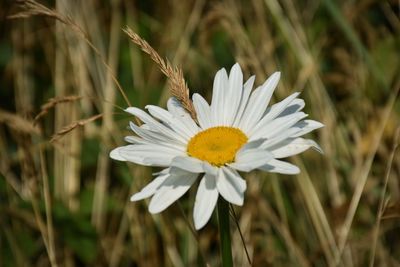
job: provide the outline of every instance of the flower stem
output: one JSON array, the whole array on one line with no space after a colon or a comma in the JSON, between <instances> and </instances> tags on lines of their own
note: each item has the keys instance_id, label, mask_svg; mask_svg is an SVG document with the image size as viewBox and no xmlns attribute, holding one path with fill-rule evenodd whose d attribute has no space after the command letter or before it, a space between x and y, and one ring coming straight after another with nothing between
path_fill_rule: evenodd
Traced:
<instances>
[{"instance_id":1,"label":"flower stem","mask_svg":"<svg viewBox=\"0 0 400 267\"><path fill-rule=\"evenodd\" d=\"M229 213L229 203L225 200L223 198L219 198L218 201L218 217L219 225L220 239L220 243L222 263L222 267L232 267L233 265L231 246L230 228Z\"/></svg>"}]
</instances>

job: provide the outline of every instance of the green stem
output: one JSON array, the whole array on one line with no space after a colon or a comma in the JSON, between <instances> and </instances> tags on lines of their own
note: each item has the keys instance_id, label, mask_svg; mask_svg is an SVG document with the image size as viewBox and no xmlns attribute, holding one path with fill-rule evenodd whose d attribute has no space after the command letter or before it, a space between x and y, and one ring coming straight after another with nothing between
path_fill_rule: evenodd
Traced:
<instances>
[{"instance_id":1,"label":"green stem","mask_svg":"<svg viewBox=\"0 0 400 267\"><path fill-rule=\"evenodd\" d=\"M218 217L219 225L220 239L220 243L222 263L222 267L232 267L233 265L231 246L230 228L229 213L229 203L221 197L218 200Z\"/></svg>"}]
</instances>

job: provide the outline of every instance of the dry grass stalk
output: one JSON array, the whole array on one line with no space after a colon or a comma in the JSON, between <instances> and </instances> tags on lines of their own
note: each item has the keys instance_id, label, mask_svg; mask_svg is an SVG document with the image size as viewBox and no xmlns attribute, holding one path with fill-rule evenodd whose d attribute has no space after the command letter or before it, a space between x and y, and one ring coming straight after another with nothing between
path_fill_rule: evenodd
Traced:
<instances>
[{"instance_id":1,"label":"dry grass stalk","mask_svg":"<svg viewBox=\"0 0 400 267\"><path fill-rule=\"evenodd\" d=\"M54 237L54 229L53 225L52 212L51 213L52 208L51 197L50 192L49 179L46 168L46 164L45 159L44 150L42 147L39 152L40 156L41 178L42 178L44 200L46 212L46 223L48 242L48 253L50 261L52 267L56 267L58 266L56 258L56 253Z\"/></svg>"},{"instance_id":2,"label":"dry grass stalk","mask_svg":"<svg viewBox=\"0 0 400 267\"><path fill-rule=\"evenodd\" d=\"M389 120L389 117L394 107L400 88L399 83L400 83L399 79L395 84L392 92L389 98L381 116L381 121L379 126L374 134L370 150L359 177L347 212L345 220L339 231L338 246L338 250L335 258L337 263L341 258L343 253L346 245L357 209L360 203L361 197L364 191L365 186L371 170L371 168L379 147L382 141L383 134Z\"/></svg>"},{"instance_id":3,"label":"dry grass stalk","mask_svg":"<svg viewBox=\"0 0 400 267\"><path fill-rule=\"evenodd\" d=\"M81 127L102 117L104 115L102 114L99 114L95 115L86 119L79 120L72 123L64 127L59 131L55 134L53 135L50 141L52 143L54 142L66 134L79 127Z\"/></svg>"},{"instance_id":4,"label":"dry grass stalk","mask_svg":"<svg viewBox=\"0 0 400 267\"><path fill-rule=\"evenodd\" d=\"M383 188L381 194L380 199L379 208L377 212L375 227L373 237L370 258L370 262L369 266L372 267L375 265L375 257L377 246L380 230L380 226L383 214L388 202L385 199L386 194L389 180L390 173L391 173L394 156L399 144L400 127L398 127L394 138L394 142L392 148L386 168L385 179Z\"/></svg>"},{"instance_id":5,"label":"dry grass stalk","mask_svg":"<svg viewBox=\"0 0 400 267\"><path fill-rule=\"evenodd\" d=\"M34 123L36 124L38 120L48 113L48 111L56 106L57 104L62 103L73 102L81 99L83 97L79 96L66 96L62 97L58 97L50 98L45 104L41 106L41 110L39 114L34 118Z\"/></svg>"},{"instance_id":6,"label":"dry grass stalk","mask_svg":"<svg viewBox=\"0 0 400 267\"><path fill-rule=\"evenodd\" d=\"M182 70L180 68L174 67L170 64L168 60L163 60L155 50L143 39L128 27L124 31L130 37L131 41L140 46L143 51L148 54L159 67L164 74L169 78L171 93L181 102L183 106L190 114L192 118L196 119L196 114L192 103L189 96L189 89L184 79ZM72 28L75 32L79 33L94 51L100 56L100 52L98 50L89 40L85 31L68 16L64 16L58 12L32 0L17 1L24 11L15 14L8 17L9 19L26 18L37 15L46 16L55 19ZM112 77L128 105L130 105L129 101L115 77L113 74ZM102 59L105 66L110 70L110 68L106 62Z\"/></svg>"},{"instance_id":7,"label":"dry grass stalk","mask_svg":"<svg viewBox=\"0 0 400 267\"><path fill-rule=\"evenodd\" d=\"M77 32L85 37L87 36L84 30L78 25L68 16L64 16L56 11L45 6L35 1L31 0L18 0L16 1L23 10L14 15L8 16L9 19L28 18L32 16L39 16L37 15L49 17L57 20L61 22L66 25L70 26Z\"/></svg>"},{"instance_id":8,"label":"dry grass stalk","mask_svg":"<svg viewBox=\"0 0 400 267\"><path fill-rule=\"evenodd\" d=\"M6 17L9 19L28 18L31 16L44 16L52 18L59 21L68 26L72 28L73 31L82 37L85 41L93 50L101 60L104 65L110 73L111 77L127 104L131 106L130 102L124 91L121 86L117 79L111 70L110 66L109 66L96 46L89 40L88 35L79 25L75 23L71 17L62 15L54 9L50 9L43 5L33 0L18 0L17 2L23 10L13 15Z\"/></svg>"},{"instance_id":9,"label":"dry grass stalk","mask_svg":"<svg viewBox=\"0 0 400 267\"><path fill-rule=\"evenodd\" d=\"M400 218L400 202L391 201L386 204L385 204L383 209L382 211L381 218L382 220L395 219Z\"/></svg>"},{"instance_id":10,"label":"dry grass stalk","mask_svg":"<svg viewBox=\"0 0 400 267\"><path fill-rule=\"evenodd\" d=\"M40 129L34 125L31 121L24 118L16 114L11 113L7 111L3 110L0 109L0 123L4 123L14 130L25 133L30 134L34 133L40 135Z\"/></svg>"},{"instance_id":11,"label":"dry grass stalk","mask_svg":"<svg viewBox=\"0 0 400 267\"><path fill-rule=\"evenodd\" d=\"M132 42L139 46L142 50L144 52L149 55L152 60L158 65L160 69L169 79L170 87L172 95L176 97L182 104L184 108L188 111L193 119L196 119L196 114L191 100L189 94L189 89L184 79L182 69L175 67L173 67L169 61L162 59L160 55L143 39L137 34L128 27L124 28L124 32L128 35Z\"/></svg>"}]
</instances>

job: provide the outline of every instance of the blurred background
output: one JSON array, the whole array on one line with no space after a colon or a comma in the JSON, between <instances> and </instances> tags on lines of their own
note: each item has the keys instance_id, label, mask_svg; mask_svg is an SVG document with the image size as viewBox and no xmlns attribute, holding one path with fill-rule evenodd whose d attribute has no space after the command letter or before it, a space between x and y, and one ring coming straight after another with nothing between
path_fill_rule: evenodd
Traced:
<instances>
[{"instance_id":1,"label":"blurred background","mask_svg":"<svg viewBox=\"0 0 400 267\"><path fill-rule=\"evenodd\" d=\"M159 54L181 68L191 91L200 93L210 100L213 78L217 70L223 67L229 69L238 61L244 70L244 79L255 73L257 86L276 70L283 72L273 102L278 101L296 91L301 91L310 117L325 124L325 128L308 135L322 145L324 156L310 150L289 160L301 167L300 175L291 176L254 172L246 176L248 185L244 206L235 208L244 243L241 239L237 225L231 220L235 266L400 266L400 156L396 151L400 112L397 96L400 85L400 38L399 1L393 0L328 1L254 0L194 1L66 0L42 1L38 5L31 1L2 1L0 12L0 266L220 266L216 213L203 230L193 232L192 215L196 186L175 204L159 215L151 215L147 210L148 201L129 203L129 197L149 182L155 169L113 161L109 157L109 150L124 143L128 122L134 119L122 111L129 105L142 108L148 104L164 106L170 94L166 79L151 59L132 43L122 29L127 25L149 42ZM126 93L129 103L123 98L120 89ZM247 259L245 246L252 264Z\"/></svg>"}]
</instances>

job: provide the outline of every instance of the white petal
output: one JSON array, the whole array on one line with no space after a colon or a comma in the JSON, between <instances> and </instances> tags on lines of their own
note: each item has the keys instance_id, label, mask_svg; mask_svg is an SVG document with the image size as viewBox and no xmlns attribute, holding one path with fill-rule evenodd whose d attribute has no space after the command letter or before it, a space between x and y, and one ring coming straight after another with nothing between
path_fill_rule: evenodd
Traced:
<instances>
[{"instance_id":1,"label":"white petal","mask_svg":"<svg viewBox=\"0 0 400 267\"><path fill-rule=\"evenodd\" d=\"M159 133L146 130L142 129L141 128L136 126L132 123L131 127L133 128L135 132L139 132L140 136L127 136L123 139L128 142L134 144L160 145L164 147L168 147L172 149L184 152L186 151L186 144L182 144L182 143L175 140L172 140L165 136Z\"/></svg>"},{"instance_id":2,"label":"white petal","mask_svg":"<svg viewBox=\"0 0 400 267\"><path fill-rule=\"evenodd\" d=\"M159 132L167 136L172 139L178 140L184 143L185 143L189 140L186 138L184 138L178 135L174 131L157 121L152 117L142 110L134 107L130 107L125 110L125 111L137 117L144 122L153 130L157 132Z\"/></svg>"},{"instance_id":3,"label":"white petal","mask_svg":"<svg viewBox=\"0 0 400 267\"><path fill-rule=\"evenodd\" d=\"M304 120L295 124L294 127L298 127L301 128L301 131L292 136L294 137L298 137L306 134L314 130L325 126L321 123L317 121L311 120Z\"/></svg>"},{"instance_id":4,"label":"white petal","mask_svg":"<svg viewBox=\"0 0 400 267\"><path fill-rule=\"evenodd\" d=\"M291 128L290 128L278 135L266 140L260 147L260 148L268 150L270 150L270 148L283 141L290 138L300 131L301 131L301 128L293 127Z\"/></svg>"},{"instance_id":5,"label":"white petal","mask_svg":"<svg viewBox=\"0 0 400 267\"><path fill-rule=\"evenodd\" d=\"M183 172L200 173L206 173L213 176L216 176L218 172L218 168L212 165L206 161L203 161L193 157L183 156L178 156L173 159L170 166L171 166L171 172L179 175Z\"/></svg>"},{"instance_id":6,"label":"white petal","mask_svg":"<svg viewBox=\"0 0 400 267\"><path fill-rule=\"evenodd\" d=\"M211 112L212 126L222 126L224 118L223 117L225 97L225 91L228 85L228 76L225 69L221 68L217 73L214 79L213 90L212 100L211 105Z\"/></svg>"},{"instance_id":7,"label":"white petal","mask_svg":"<svg viewBox=\"0 0 400 267\"><path fill-rule=\"evenodd\" d=\"M197 116L198 121L202 129L204 130L210 127L211 127L211 118L210 107L204 98L200 95L196 93L192 95L193 103Z\"/></svg>"},{"instance_id":8,"label":"white petal","mask_svg":"<svg viewBox=\"0 0 400 267\"><path fill-rule=\"evenodd\" d=\"M173 139L165 135L160 132L155 132L148 130L150 129L144 129L147 127L143 127L146 125L143 125L140 127L135 124L136 123L130 122L129 125L132 131L138 135L140 137L145 140L149 142L155 143L160 142L173 142ZM179 143L183 144L183 143L179 141L174 142Z\"/></svg>"},{"instance_id":9,"label":"white petal","mask_svg":"<svg viewBox=\"0 0 400 267\"><path fill-rule=\"evenodd\" d=\"M196 196L194 207L193 215L194 223L196 230L201 229L209 220L212 214L218 199L219 194L216 185L215 176L210 175L206 174L202 179L199 185Z\"/></svg>"},{"instance_id":10,"label":"white petal","mask_svg":"<svg viewBox=\"0 0 400 267\"><path fill-rule=\"evenodd\" d=\"M204 172L203 166L203 162L200 160L196 158L185 156L180 156L174 158L171 163L171 168L177 168L193 173L200 173Z\"/></svg>"},{"instance_id":11,"label":"white petal","mask_svg":"<svg viewBox=\"0 0 400 267\"><path fill-rule=\"evenodd\" d=\"M240 150L236 153L238 153L244 150L252 149L256 149L261 148L263 144L267 139L263 138L260 138L260 139L249 141L251 142L248 142L240 148Z\"/></svg>"},{"instance_id":12,"label":"white petal","mask_svg":"<svg viewBox=\"0 0 400 267\"><path fill-rule=\"evenodd\" d=\"M303 99L295 98L279 115L278 117L285 116L299 111L303 109L305 105L305 103Z\"/></svg>"},{"instance_id":13,"label":"white petal","mask_svg":"<svg viewBox=\"0 0 400 267\"><path fill-rule=\"evenodd\" d=\"M244 196L244 192L246 188L246 182L240 176L237 172L227 168L223 167L219 168L218 175L216 181L217 187L219 192L224 199L233 204L238 205L243 205Z\"/></svg>"},{"instance_id":14,"label":"white petal","mask_svg":"<svg viewBox=\"0 0 400 267\"><path fill-rule=\"evenodd\" d=\"M109 156L112 158L112 159L122 161L127 161L120 153L120 152L123 147L118 147L114 149L110 152Z\"/></svg>"},{"instance_id":15,"label":"white petal","mask_svg":"<svg viewBox=\"0 0 400 267\"><path fill-rule=\"evenodd\" d=\"M169 125L171 122L173 118L173 115L166 110L158 106L152 105L148 105L144 108L146 108L152 116L156 118Z\"/></svg>"},{"instance_id":16,"label":"white petal","mask_svg":"<svg viewBox=\"0 0 400 267\"><path fill-rule=\"evenodd\" d=\"M286 130L293 126L299 121L304 118L308 116L308 115L302 112L298 112L286 116L277 118L257 129L258 130L251 131L249 140L256 140L261 138L265 138L269 139L284 132Z\"/></svg>"},{"instance_id":17,"label":"white petal","mask_svg":"<svg viewBox=\"0 0 400 267\"><path fill-rule=\"evenodd\" d=\"M267 124L269 123L281 114L285 109L285 108L289 106L300 93L296 92L286 98L280 102L277 103L273 105L269 108L267 109L265 115L262 117L251 131L253 133L257 132L260 128L262 128Z\"/></svg>"},{"instance_id":18,"label":"white petal","mask_svg":"<svg viewBox=\"0 0 400 267\"><path fill-rule=\"evenodd\" d=\"M270 152L274 155L274 158L283 158L298 154L302 152L303 152L311 147L318 151L322 154L322 150L316 142L312 140L300 138L296 138L294 139L289 139L276 145L274 148L270 148Z\"/></svg>"},{"instance_id":19,"label":"white petal","mask_svg":"<svg viewBox=\"0 0 400 267\"><path fill-rule=\"evenodd\" d=\"M229 84L226 93L225 101L224 108L225 106L224 113L224 125L231 126L233 123L240 104L240 100L242 95L243 85L243 75L240 67L237 62L232 68L230 72L229 79Z\"/></svg>"},{"instance_id":20,"label":"white petal","mask_svg":"<svg viewBox=\"0 0 400 267\"><path fill-rule=\"evenodd\" d=\"M127 161L133 162L139 164L149 166L170 166L171 162L174 157L181 156L185 155L185 153L181 151L167 147L155 144L141 144L139 145L128 145L120 148L119 155Z\"/></svg>"},{"instance_id":21,"label":"white petal","mask_svg":"<svg viewBox=\"0 0 400 267\"><path fill-rule=\"evenodd\" d=\"M242 116L246 106L255 80L255 76L251 76L246 82L243 87L242 94L240 102L240 106L239 106L233 126L235 126L237 127L240 123Z\"/></svg>"},{"instance_id":22,"label":"white petal","mask_svg":"<svg viewBox=\"0 0 400 267\"><path fill-rule=\"evenodd\" d=\"M158 172L152 173L153 176L158 176L168 174L170 170L170 168L166 168Z\"/></svg>"},{"instance_id":23,"label":"white petal","mask_svg":"<svg viewBox=\"0 0 400 267\"><path fill-rule=\"evenodd\" d=\"M259 149L248 149L240 151L239 151L236 156L235 161L234 163L229 164L229 166L235 169L240 171L249 172L254 169L256 169L264 165L274 158L273 157L271 153L265 150Z\"/></svg>"},{"instance_id":24,"label":"white petal","mask_svg":"<svg viewBox=\"0 0 400 267\"><path fill-rule=\"evenodd\" d=\"M152 196L157 190L160 186L170 175L167 173L168 174L163 174L159 176L153 180L147 185L139 192L131 196L130 201L136 201Z\"/></svg>"},{"instance_id":25,"label":"white petal","mask_svg":"<svg viewBox=\"0 0 400 267\"><path fill-rule=\"evenodd\" d=\"M222 167L223 172L224 172L235 185L235 187L239 189L240 192L245 192L247 187L246 182L247 181L243 179L237 171L229 167Z\"/></svg>"},{"instance_id":26,"label":"white petal","mask_svg":"<svg viewBox=\"0 0 400 267\"><path fill-rule=\"evenodd\" d=\"M129 143L136 144L145 144L149 142L137 136L127 136L123 138L125 139L124 140Z\"/></svg>"},{"instance_id":27,"label":"white petal","mask_svg":"<svg viewBox=\"0 0 400 267\"><path fill-rule=\"evenodd\" d=\"M178 176L171 176L166 179L161 185L152 198L149 205L149 212L154 214L161 212L171 205L174 202L187 192L196 179L198 174L186 173L186 175Z\"/></svg>"},{"instance_id":28,"label":"white petal","mask_svg":"<svg viewBox=\"0 0 400 267\"><path fill-rule=\"evenodd\" d=\"M169 112L171 112L175 119L179 121L185 126L187 131L191 133L190 137L191 136L192 136L198 132L199 128L190 115L182 105L180 101L173 97L172 97L168 100L167 105Z\"/></svg>"},{"instance_id":29,"label":"white petal","mask_svg":"<svg viewBox=\"0 0 400 267\"><path fill-rule=\"evenodd\" d=\"M212 165L205 161L203 161L203 169L205 173L215 176L217 176L218 172L218 168Z\"/></svg>"},{"instance_id":30,"label":"white petal","mask_svg":"<svg viewBox=\"0 0 400 267\"><path fill-rule=\"evenodd\" d=\"M239 128L242 129L247 133L254 127L263 115L268 105L274 91L279 81L280 77L280 72L276 72L270 76L262 86L258 88L253 92L247 105L240 123Z\"/></svg>"},{"instance_id":31,"label":"white petal","mask_svg":"<svg viewBox=\"0 0 400 267\"><path fill-rule=\"evenodd\" d=\"M180 120L179 120L166 110L163 109L157 106L147 105L146 107L151 115L158 119L162 120L163 122L177 134L181 136L186 140L189 140L194 134L193 130L189 130L187 126Z\"/></svg>"},{"instance_id":32,"label":"white petal","mask_svg":"<svg viewBox=\"0 0 400 267\"><path fill-rule=\"evenodd\" d=\"M289 174L292 175L300 173L300 169L296 166L287 162L274 159L270 161L265 165L259 168L261 170L269 172L285 174Z\"/></svg>"}]
</instances>

